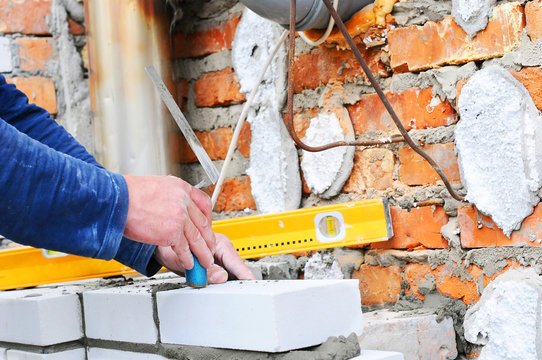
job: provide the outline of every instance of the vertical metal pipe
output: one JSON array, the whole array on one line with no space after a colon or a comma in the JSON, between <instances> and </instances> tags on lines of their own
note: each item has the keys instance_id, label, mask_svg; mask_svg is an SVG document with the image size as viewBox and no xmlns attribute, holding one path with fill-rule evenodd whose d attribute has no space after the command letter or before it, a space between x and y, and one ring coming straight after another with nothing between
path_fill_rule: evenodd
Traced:
<instances>
[{"instance_id":1,"label":"vertical metal pipe","mask_svg":"<svg viewBox=\"0 0 542 360\"><path fill-rule=\"evenodd\" d=\"M143 68L148 65L153 65L165 81L171 92L175 94L171 73L169 23L166 0L85 0L90 70L90 85L97 158L109 170L125 174L146 175L179 173L178 167L171 160L169 148L169 133L173 131L173 122Z\"/></svg>"}]
</instances>

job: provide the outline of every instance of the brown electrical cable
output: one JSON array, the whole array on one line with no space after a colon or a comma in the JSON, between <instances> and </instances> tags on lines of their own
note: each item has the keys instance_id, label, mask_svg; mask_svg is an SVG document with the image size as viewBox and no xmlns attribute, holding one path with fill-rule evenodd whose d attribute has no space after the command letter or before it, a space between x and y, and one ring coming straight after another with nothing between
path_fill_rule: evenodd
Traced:
<instances>
[{"instance_id":1,"label":"brown electrical cable","mask_svg":"<svg viewBox=\"0 0 542 360\"><path fill-rule=\"evenodd\" d=\"M346 28L340 17L329 0L323 0L324 3L354 54L358 62L361 66L374 89L403 137L404 141L417 153L421 156L430 164L440 177L451 196L458 201L464 201L464 198L455 192L448 179L435 161L413 141L404 127L362 56ZM288 98L286 124L291 137L298 146L304 150L312 152L320 151L339 146L363 146L363 143L341 141L321 146L313 147L307 145L302 142L297 135L293 123L293 94L294 92L293 83L295 52L295 34L296 0L290 0L290 24L288 78Z\"/></svg>"}]
</instances>

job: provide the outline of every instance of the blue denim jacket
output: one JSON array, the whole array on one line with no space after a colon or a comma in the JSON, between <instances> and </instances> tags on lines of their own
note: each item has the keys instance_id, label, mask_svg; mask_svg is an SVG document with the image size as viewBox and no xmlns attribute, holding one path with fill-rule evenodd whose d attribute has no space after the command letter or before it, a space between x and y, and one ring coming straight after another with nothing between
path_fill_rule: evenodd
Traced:
<instances>
[{"instance_id":1,"label":"blue denim jacket","mask_svg":"<svg viewBox=\"0 0 542 360\"><path fill-rule=\"evenodd\" d=\"M0 75L0 234L21 244L83 256L108 260L114 259L148 276L152 276L161 267L151 258L156 246L135 242L123 237L128 209L128 192L126 182L122 176L106 170L62 127L55 122L46 110L28 103L28 98L11 84L7 84L4 77Z\"/></svg>"}]
</instances>

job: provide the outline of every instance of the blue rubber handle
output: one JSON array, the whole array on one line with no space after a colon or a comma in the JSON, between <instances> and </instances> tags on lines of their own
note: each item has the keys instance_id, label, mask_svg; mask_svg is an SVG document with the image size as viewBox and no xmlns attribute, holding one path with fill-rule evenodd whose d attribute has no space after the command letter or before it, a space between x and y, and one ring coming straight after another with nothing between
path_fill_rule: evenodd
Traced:
<instances>
[{"instance_id":1,"label":"blue rubber handle","mask_svg":"<svg viewBox=\"0 0 542 360\"><path fill-rule=\"evenodd\" d=\"M207 285L207 271L199 262L194 254L193 255L194 262L194 266L191 270L186 270L185 273L186 281L189 286L197 288L204 287Z\"/></svg>"}]
</instances>

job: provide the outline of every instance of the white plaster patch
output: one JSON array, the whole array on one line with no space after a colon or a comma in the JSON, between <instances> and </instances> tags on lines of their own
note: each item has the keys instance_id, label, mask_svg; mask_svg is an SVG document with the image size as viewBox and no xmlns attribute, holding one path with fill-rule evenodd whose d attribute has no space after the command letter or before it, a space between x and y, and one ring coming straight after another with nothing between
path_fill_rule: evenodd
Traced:
<instances>
[{"instance_id":1,"label":"white plaster patch","mask_svg":"<svg viewBox=\"0 0 542 360\"><path fill-rule=\"evenodd\" d=\"M344 275L337 261L331 253L323 252L318 252L310 258L305 265L304 272L304 278L308 280L335 279L343 279Z\"/></svg>"},{"instance_id":2,"label":"white plaster patch","mask_svg":"<svg viewBox=\"0 0 542 360\"><path fill-rule=\"evenodd\" d=\"M298 208L301 196L301 181L299 175L297 152L288 135L284 124L277 109L268 107L262 106L257 114L251 113L248 117L251 127L250 167L246 170L251 179L251 187L253 196L258 209L261 213L268 213L279 212Z\"/></svg>"},{"instance_id":3,"label":"white plaster patch","mask_svg":"<svg viewBox=\"0 0 542 360\"><path fill-rule=\"evenodd\" d=\"M272 52L284 29L275 23L263 18L246 8L238 25L232 45L232 63L241 85L240 91L247 94L255 88L258 76L264 64ZM260 104L277 103L283 104L286 96L287 60L286 48L283 44L274 58L265 74L253 104L254 109Z\"/></svg>"},{"instance_id":4,"label":"white plaster patch","mask_svg":"<svg viewBox=\"0 0 542 360\"><path fill-rule=\"evenodd\" d=\"M286 90L286 53L283 45L266 72L247 118L251 126L250 165L247 172L251 179L252 193L258 210L262 213L280 212L298 208L301 200L301 183L299 171L299 162L297 152L284 124L280 112L285 99ZM253 90L262 67L272 52L284 30L274 23L265 19L246 9L236 31L232 47L232 62L241 85L241 91L247 93Z\"/></svg>"},{"instance_id":5,"label":"white plaster patch","mask_svg":"<svg viewBox=\"0 0 542 360\"><path fill-rule=\"evenodd\" d=\"M522 270L511 270L500 276L485 289L480 301L467 311L464 323L465 337L469 342L484 346L480 354L479 360L499 359L520 360L533 360L538 359L537 355L540 351L537 346L541 339L537 322L541 309L542 281L533 269L524 269Z\"/></svg>"},{"instance_id":6,"label":"white plaster patch","mask_svg":"<svg viewBox=\"0 0 542 360\"><path fill-rule=\"evenodd\" d=\"M306 182L312 192L318 195L324 193L332 184L338 176L347 148L345 147L338 147L318 152L313 152L303 151L303 157L301 165ZM334 114L323 113L312 119L309 127L303 140L306 145L313 146L317 146L345 140L345 138L337 116Z\"/></svg>"},{"instance_id":7,"label":"white plaster patch","mask_svg":"<svg viewBox=\"0 0 542 360\"><path fill-rule=\"evenodd\" d=\"M458 103L458 108L461 119L455 128L455 141L462 181L467 190L466 200L474 203L480 211L490 216L508 237L513 230L519 229L524 218L532 213L534 207L539 201L537 192L541 184L540 175L542 171L542 116L535 106L527 90L509 73L499 66L491 66L476 73L463 87Z\"/></svg>"},{"instance_id":8,"label":"white plaster patch","mask_svg":"<svg viewBox=\"0 0 542 360\"><path fill-rule=\"evenodd\" d=\"M491 15L496 2L496 0L452 0L452 15L458 25L462 27L465 32L471 37L473 37L480 31L486 28L488 20Z\"/></svg>"},{"instance_id":9,"label":"white plaster patch","mask_svg":"<svg viewBox=\"0 0 542 360\"><path fill-rule=\"evenodd\" d=\"M0 72L11 72L13 68L11 58L10 41L8 38L0 37Z\"/></svg>"}]
</instances>

